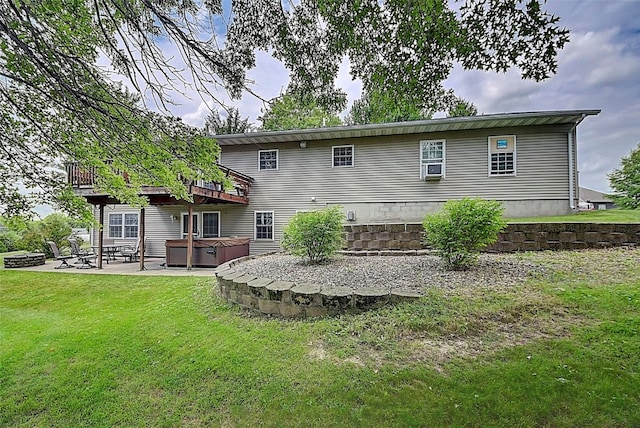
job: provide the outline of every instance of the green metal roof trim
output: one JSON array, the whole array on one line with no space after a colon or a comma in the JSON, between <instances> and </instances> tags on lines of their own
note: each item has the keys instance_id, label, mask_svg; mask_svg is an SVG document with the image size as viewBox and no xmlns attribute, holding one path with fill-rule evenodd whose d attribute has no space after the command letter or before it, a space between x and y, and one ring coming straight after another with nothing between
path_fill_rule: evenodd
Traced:
<instances>
[{"instance_id":1,"label":"green metal roof trim","mask_svg":"<svg viewBox=\"0 0 640 428\"><path fill-rule=\"evenodd\" d=\"M227 135L216 135L215 137L221 146L274 143L370 137L468 130L493 128L565 124L577 124L586 116L599 114L601 110L576 110L508 113L473 116L469 117L456 117L404 122L319 128L300 130L272 131Z\"/></svg>"}]
</instances>

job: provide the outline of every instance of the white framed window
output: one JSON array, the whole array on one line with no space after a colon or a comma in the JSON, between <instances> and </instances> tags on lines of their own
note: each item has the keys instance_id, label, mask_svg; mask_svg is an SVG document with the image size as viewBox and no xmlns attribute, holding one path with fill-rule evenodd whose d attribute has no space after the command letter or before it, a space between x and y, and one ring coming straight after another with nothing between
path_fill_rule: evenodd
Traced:
<instances>
[{"instance_id":1,"label":"white framed window","mask_svg":"<svg viewBox=\"0 0 640 428\"><path fill-rule=\"evenodd\" d=\"M277 170L279 161L278 156L279 156L278 149L271 150L258 150L258 170Z\"/></svg>"},{"instance_id":2,"label":"white framed window","mask_svg":"<svg viewBox=\"0 0 640 428\"><path fill-rule=\"evenodd\" d=\"M202 212L202 238L209 238L220 237L220 212L214 212Z\"/></svg>"},{"instance_id":3,"label":"white framed window","mask_svg":"<svg viewBox=\"0 0 640 428\"><path fill-rule=\"evenodd\" d=\"M502 136L488 136L488 154L489 176L501 176L516 175L516 135L504 135Z\"/></svg>"},{"instance_id":4,"label":"white framed window","mask_svg":"<svg viewBox=\"0 0 640 428\"><path fill-rule=\"evenodd\" d=\"M254 240L274 240L274 232L273 228L274 220L274 211L255 211L254 214Z\"/></svg>"},{"instance_id":5,"label":"white framed window","mask_svg":"<svg viewBox=\"0 0 640 428\"><path fill-rule=\"evenodd\" d=\"M195 212L191 214L193 218L193 222L192 237L196 238L201 236L200 225L200 213ZM189 226L188 227L189 216L188 212L182 212L181 215L181 234L183 239L188 238L188 234Z\"/></svg>"},{"instance_id":6,"label":"white framed window","mask_svg":"<svg viewBox=\"0 0 640 428\"><path fill-rule=\"evenodd\" d=\"M446 144L446 140L422 140L420 143L420 179L436 178L441 178L445 177L445 168Z\"/></svg>"},{"instance_id":7,"label":"white framed window","mask_svg":"<svg viewBox=\"0 0 640 428\"><path fill-rule=\"evenodd\" d=\"M332 167L350 167L354 166L354 145L344 145L342 146L332 146Z\"/></svg>"},{"instance_id":8,"label":"white framed window","mask_svg":"<svg viewBox=\"0 0 640 428\"><path fill-rule=\"evenodd\" d=\"M139 231L139 213L108 213L108 238L118 238L122 239L131 238L137 238Z\"/></svg>"}]
</instances>

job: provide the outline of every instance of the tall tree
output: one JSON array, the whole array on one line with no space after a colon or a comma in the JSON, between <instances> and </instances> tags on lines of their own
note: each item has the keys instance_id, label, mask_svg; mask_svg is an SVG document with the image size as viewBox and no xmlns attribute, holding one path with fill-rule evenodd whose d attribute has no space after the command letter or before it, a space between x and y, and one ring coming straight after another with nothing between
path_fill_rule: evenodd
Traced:
<instances>
[{"instance_id":1,"label":"tall tree","mask_svg":"<svg viewBox=\"0 0 640 428\"><path fill-rule=\"evenodd\" d=\"M223 120L217 110L209 114L205 120L205 132L216 135L231 134L239 134L248 132L252 132L253 126L248 122L249 118L241 119L239 111L237 108L231 107L227 109L227 115Z\"/></svg>"},{"instance_id":2,"label":"tall tree","mask_svg":"<svg viewBox=\"0 0 640 428\"><path fill-rule=\"evenodd\" d=\"M478 112L477 107L470 101L466 100L462 98L456 98L452 105L448 111L448 117L455 117L476 116Z\"/></svg>"},{"instance_id":3,"label":"tall tree","mask_svg":"<svg viewBox=\"0 0 640 428\"><path fill-rule=\"evenodd\" d=\"M541 80L556 71L556 53L568 40L568 30L558 27L558 18L543 11L540 0L466 0L458 11L450 8L447 0L405 1L355 0L309 0L296 3L278 0L233 1L211 0L3 0L0 5L0 130L3 141L0 168L0 209L9 213L25 209L34 202L9 184L21 179L27 187L40 187L45 194L37 197L39 202L54 198L69 210L79 207L51 166L69 158L99 170L100 186L127 203L145 203L138 196L140 183L164 185L177 197L188 197L177 176L213 179L219 173L212 159L218 153L214 142L178 121L146 111L143 101L150 100L162 108L171 103L176 92L188 85L216 99L218 89L224 89L233 98L239 98L248 85L245 72L256 65L256 50L269 51L289 69L291 92L309 94L322 108L335 110L344 100L333 86L343 57L349 57L353 78L362 79L365 89L377 88L386 95L406 97L414 105L427 98L435 106L448 95L442 85L457 60L465 67L503 72L513 65L521 69L523 78ZM127 170L131 179L129 184L117 176L117 170ZM137 96L127 93L124 86L113 83L112 79L125 81Z\"/></svg>"},{"instance_id":4,"label":"tall tree","mask_svg":"<svg viewBox=\"0 0 640 428\"><path fill-rule=\"evenodd\" d=\"M421 107L427 103L421 101L418 106L411 100L404 97L390 96L392 95L375 91L365 91L360 99L355 100L345 119L345 123L351 125L362 124L383 123L429 119L434 113Z\"/></svg>"},{"instance_id":5,"label":"tall tree","mask_svg":"<svg viewBox=\"0 0 640 428\"><path fill-rule=\"evenodd\" d=\"M608 175L611 187L614 193L608 196L620 207L627 209L640 209L640 144L627 156L622 158L621 163L621 168L615 170Z\"/></svg>"},{"instance_id":6,"label":"tall tree","mask_svg":"<svg viewBox=\"0 0 640 428\"><path fill-rule=\"evenodd\" d=\"M269 131L299 129L317 128L329 126L337 126L342 123L340 119L336 114L322 107L311 97L307 97L294 94L284 94L271 102L265 112L259 119L262 123L261 129Z\"/></svg>"}]
</instances>

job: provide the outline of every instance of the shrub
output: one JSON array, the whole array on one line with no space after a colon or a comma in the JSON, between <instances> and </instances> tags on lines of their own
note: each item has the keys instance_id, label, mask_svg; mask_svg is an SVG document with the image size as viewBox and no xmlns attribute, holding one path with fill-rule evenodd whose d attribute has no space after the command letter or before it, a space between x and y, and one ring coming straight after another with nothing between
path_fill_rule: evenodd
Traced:
<instances>
[{"instance_id":1,"label":"shrub","mask_svg":"<svg viewBox=\"0 0 640 428\"><path fill-rule=\"evenodd\" d=\"M441 212L426 216L423 223L425 241L435 249L437 254L444 260L447 269L456 270L462 270L467 269L476 262L480 251L489 244L496 242L498 233L504 229L507 223L502 217L503 208L501 202L485 200L477 198L465 198L458 201L448 201Z\"/></svg>"},{"instance_id":2,"label":"shrub","mask_svg":"<svg viewBox=\"0 0 640 428\"><path fill-rule=\"evenodd\" d=\"M12 231L7 231L0 234L0 252L9 252L18 250L18 246L17 244L21 237L16 233Z\"/></svg>"},{"instance_id":3,"label":"shrub","mask_svg":"<svg viewBox=\"0 0 640 428\"><path fill-rule=\"evenodd\" d=\"M342 246L344 231L342 224L344 216L340 207L336 206L315 211L297 213L284 228L282 243L283 248L295 255L308 258L311 263L319 263L328 259Z\"/></svg>"}]
</instances>

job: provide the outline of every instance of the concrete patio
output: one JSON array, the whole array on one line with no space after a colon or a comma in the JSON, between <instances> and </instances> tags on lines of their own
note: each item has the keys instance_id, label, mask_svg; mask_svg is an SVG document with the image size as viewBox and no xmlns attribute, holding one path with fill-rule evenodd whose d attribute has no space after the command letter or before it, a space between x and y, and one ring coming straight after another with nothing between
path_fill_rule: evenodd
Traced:
<instances>
[{"instance_id":1,"label":"concrete patio","mask_svg":"<svg viewBox=\"0 0 640 428\"><path fill-rule=\"evenodd\" d=\"M68 261L72 268L56 269L56 267L60 265L60 261L47 260L45 264L37 266L7 269L2 267L0 269L20 271L49 272L80 274L114 274L123 275L190 276L209 276L214 277L215 268L192 268L191 270L181 267L163 267L164 258L145 258L145 270L141 271L139 262L127 263L120 259L112 260L107 264L105 260L101 269L96 268L82 269L78 269L74 259Z\"/></svg>"}]
</instances>

